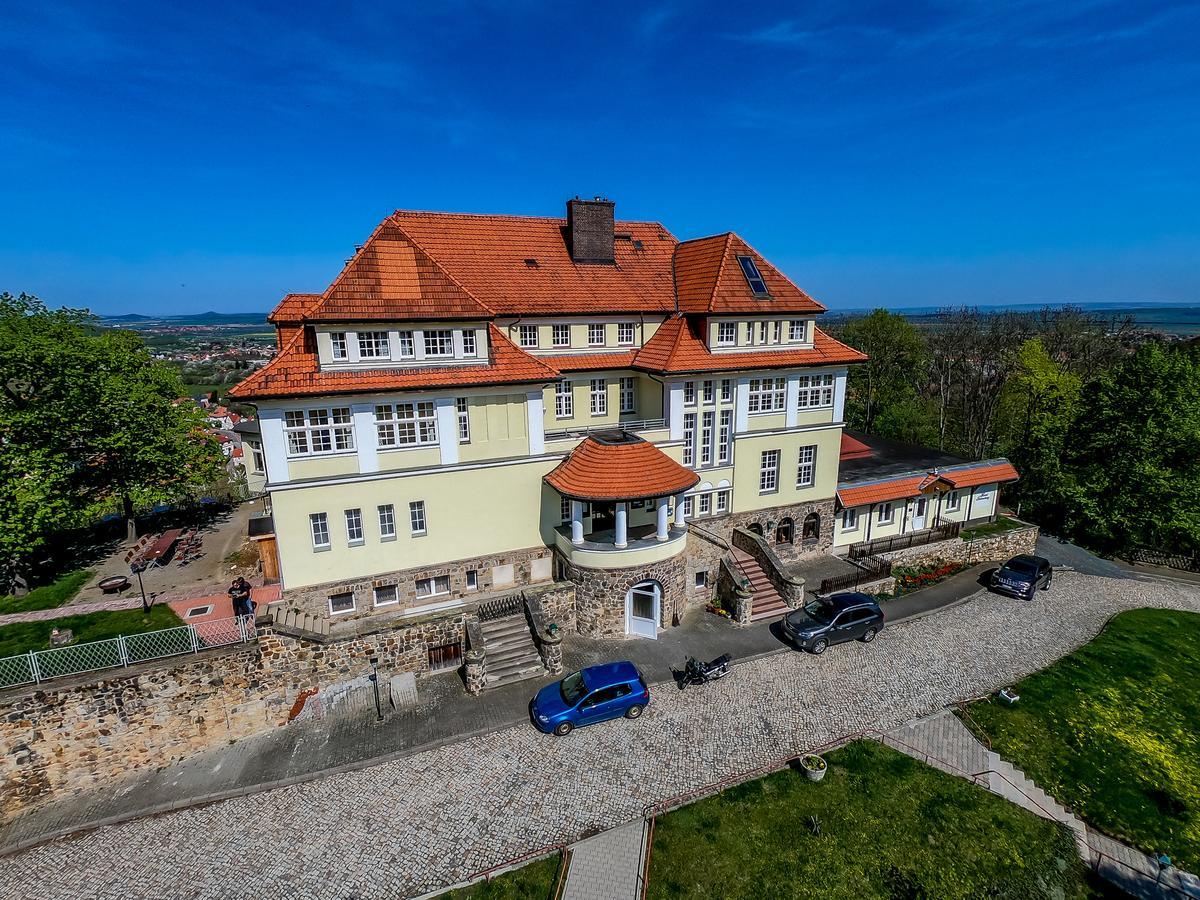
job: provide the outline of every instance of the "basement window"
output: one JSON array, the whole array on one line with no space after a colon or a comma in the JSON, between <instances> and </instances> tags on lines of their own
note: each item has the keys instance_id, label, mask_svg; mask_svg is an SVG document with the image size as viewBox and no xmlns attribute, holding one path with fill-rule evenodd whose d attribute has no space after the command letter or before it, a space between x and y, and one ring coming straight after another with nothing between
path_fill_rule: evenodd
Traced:
<instances>
[{"instance_id":1,"label":"basement window","mask_svg":"<svg viewBox=\"0 0 1200 900\"><path fill-rule=\"evenodd\" d=\"M764 297L769 296L767 288L755 261L751 256L737 256L738 262L751 289L756 297Z\"/></svg>"}]
</instances>

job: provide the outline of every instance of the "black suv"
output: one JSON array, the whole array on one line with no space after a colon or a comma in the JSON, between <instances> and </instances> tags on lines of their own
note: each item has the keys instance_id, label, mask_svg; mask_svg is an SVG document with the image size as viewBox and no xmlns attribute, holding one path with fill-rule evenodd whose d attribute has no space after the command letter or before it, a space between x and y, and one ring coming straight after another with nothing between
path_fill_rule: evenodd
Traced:
<instances>
[{"instance_id":1,"label":"black suv","mask_svg":"<svg viewBox=\"0 0 1200 900\"><path fill-rule=\"evenodd\" d=\"M870 643L884 626L884 615L877 602L869 595L855 592L834 595L827 598L814 599L785 617L782 624L784 635L797 647L815 654L822 654L829 645L855 639Z\"/></svg>"},{"instance_id":2,"label":"black suv","mask_svg":"<svg viewBox=\"0 0 1200 900\"><path fill-rule=\"evenodd\" d=\"M1049 589L1052 579L1052 570L1050 562L1046 559L1038 556L1023 554L1012 558L992 574L989 587L994 591L1031 601L1037 588Z\"/></svg>"}]
</instances>

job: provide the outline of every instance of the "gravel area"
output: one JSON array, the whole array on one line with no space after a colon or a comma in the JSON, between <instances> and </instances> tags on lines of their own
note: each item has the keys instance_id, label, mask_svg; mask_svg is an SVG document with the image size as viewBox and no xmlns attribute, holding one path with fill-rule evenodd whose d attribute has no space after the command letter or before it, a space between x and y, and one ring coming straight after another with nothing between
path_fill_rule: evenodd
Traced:
<instances>
[{"instance_id":1,"label":"gravel area","mask_svg":"<svg viewBox=\"0 0 1200 900\"><path fill-rule=\"evenodd\" d=\"M981 592L966 604L885 630L872 645L839 645L820 658L798 653L777 654L739 665L729 679L685 692L660 684L645 715L636 722L608 722L557 740L520 726L315 782L108 827L7 858L0 869L0 896L49 898L316 897L415 896L542 846L566 842L637 817L645 806L868 727L888 729L954 701L990 692L1054 661L1095 635L1111 615L1136 606L1172 607L1200 612L1200 588L1190 585L1110 579L1062 571L1050 591L1027 603Z\"/></svg>"}]
</instances>

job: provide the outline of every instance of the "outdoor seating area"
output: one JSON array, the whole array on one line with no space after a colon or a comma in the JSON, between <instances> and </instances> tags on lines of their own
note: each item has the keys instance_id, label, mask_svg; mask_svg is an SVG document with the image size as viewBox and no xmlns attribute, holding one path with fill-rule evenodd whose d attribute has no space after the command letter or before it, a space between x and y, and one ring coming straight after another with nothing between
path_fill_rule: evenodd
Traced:
<instances>
[{"instance_id":1,"label":"outdoor seating area","mask_svg":"<svg viewBox=\"0 0 1200 900\"><path fill-rule=\"evenodd\" d=\"M183 528L185 529L170 529L158 534L144 535L131 550L127 552L124 558L132 571L139 572L154 567L165 567L173 561L181 567L187 566L203 556L202 548L203 536L198 530Z\"/></svg>"}]
</instances>

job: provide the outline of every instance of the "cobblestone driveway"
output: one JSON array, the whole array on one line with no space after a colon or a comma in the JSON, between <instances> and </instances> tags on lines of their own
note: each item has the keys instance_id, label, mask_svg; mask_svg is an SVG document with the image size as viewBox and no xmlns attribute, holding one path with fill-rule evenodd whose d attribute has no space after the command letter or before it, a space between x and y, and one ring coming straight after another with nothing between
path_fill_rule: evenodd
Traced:
<instances>
[{"instance_id":1,"label":"cobblestone driveway","mask_svg":"<svg viewBox=\"0 0 1200 900\"><path fill-rule=\"evenodd\" d=\"M636 723L618 720L554 740L523 726L315 782L109 827L5 859L0 866L0 896L35 898L317 897L341 898L417 895L538 847L569 840L637 817L645 805L866 727L890 728L954 700L979 695L1044 666L1093 637L1112 614L1138 606L1176 607L1200 612L1200 588L1059 573L1053 590L1028 603L982 593L962 606L886 630L875 643L837 646L820 658L788 652L741 665L724 681L683 693L660 685L645 716Z\"/></svg>"}]
</instances>

